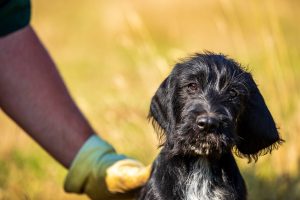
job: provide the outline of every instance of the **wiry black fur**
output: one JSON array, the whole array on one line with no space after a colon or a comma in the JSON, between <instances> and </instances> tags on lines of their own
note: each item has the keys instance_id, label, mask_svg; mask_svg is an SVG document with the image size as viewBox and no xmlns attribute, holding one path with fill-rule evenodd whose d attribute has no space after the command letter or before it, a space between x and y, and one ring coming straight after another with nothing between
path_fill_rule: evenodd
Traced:
<instances>
[{"instance_id":1,"label":"wiry black fur","mask_svg":"<svg viewBox=\"0 0 300 200\"><path fill-rule=\"evenodd\" d=\"M257 161L258 156L270 152L282 142L277 131L274 121L251 75L236 62L223 55L207 52L202 54L196 54L175 65L174 69L159 87L151 102L149 117L152 121L154 126L162 139L162 150L153 165L151 177L139 194L138 200L189 200L190 191L194 191L194 199L242 200L246 199L246 187L232 154L232 149L239 156ZM213 129L204 130L196 123L200 116L211 117L218 121L218 126ZM195 191L186 184L195 185ZM190 179L194 173L196 178ZM208 184L204 188L205 180ZM197 177L200 177L196 185Z\"/></svg>"}]
</instances>

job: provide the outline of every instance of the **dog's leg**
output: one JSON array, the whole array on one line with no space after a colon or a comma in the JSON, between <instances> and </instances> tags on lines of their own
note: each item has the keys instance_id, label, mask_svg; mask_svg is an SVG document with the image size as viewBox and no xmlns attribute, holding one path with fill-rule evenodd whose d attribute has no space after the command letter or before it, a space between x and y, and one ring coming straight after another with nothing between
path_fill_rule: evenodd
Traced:
<instances>
[{"instance_id":1,"label":"dog's leg","mask_svg":"<svg viewBox=\"0 0 300 200\"><path fill-rule=\"evenodd\" d=\"M171 160L166 159L161 153L154 162L153 167L152 173L150 178L146 185L143 187L138 195L137 199L140 200L183 200L183 192L181 187L180 181L184 180L184 178L188 175L182 172L187 171L186 168L181 161Z\"/></svg>"}]
</instances>

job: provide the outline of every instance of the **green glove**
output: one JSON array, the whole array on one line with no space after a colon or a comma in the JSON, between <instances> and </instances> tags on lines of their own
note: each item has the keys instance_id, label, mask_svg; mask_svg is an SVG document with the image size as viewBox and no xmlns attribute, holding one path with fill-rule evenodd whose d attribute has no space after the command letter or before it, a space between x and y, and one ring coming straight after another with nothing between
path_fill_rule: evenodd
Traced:
<instances>
[{"instance_id":1,"label":"green glove","mask_svg":"<svg viewBox=\"0 0 300 200\"><path fill-rule=\"evenodd\" d=\"M117 154L112 146L106 142L100 139L97 135L92 135L81 148L75 158L66 177L64 188L66 192L80 193L84 193L94 200L111 200L130 199L134 196L134 192L129 192L143 185L148 179L150 172L150 167L146 167L139 162L128 158L126 156Z\"/></svg>"}]
</instances>

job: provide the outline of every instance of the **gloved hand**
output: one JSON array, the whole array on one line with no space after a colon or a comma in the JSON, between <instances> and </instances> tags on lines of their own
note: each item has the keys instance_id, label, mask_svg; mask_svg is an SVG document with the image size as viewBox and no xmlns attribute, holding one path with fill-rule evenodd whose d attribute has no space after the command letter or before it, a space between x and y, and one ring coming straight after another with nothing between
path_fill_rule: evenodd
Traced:
<instances>
[{"instance_id":1,"label":"gloved hand","mask_svg":"<svg viewBox=\"0 0 300 200\"><path fill-rule=\"evenodd\" d=\"M84 193L94 200L112 200L131 199L133 196L133 192L129 192L145 184L149 177L150 173L150 167L146 167L139 162L128 158L126 156L117 154L112 146L106 142L100 139L97 135L93 135L86 141L77 154L71 166L66 178L64 188L66 192L80 193Z\"/></svg>"}]
</instances>

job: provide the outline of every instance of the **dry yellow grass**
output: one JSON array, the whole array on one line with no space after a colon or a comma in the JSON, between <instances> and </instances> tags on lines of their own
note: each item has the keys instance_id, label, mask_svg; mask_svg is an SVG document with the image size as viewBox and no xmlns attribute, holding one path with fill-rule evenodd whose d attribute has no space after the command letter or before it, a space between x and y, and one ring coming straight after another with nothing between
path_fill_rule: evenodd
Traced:
<instances>
[{"instance_id":1,"label":"dry yellow grass","mask_svg":"<svg viewBox=\"0 0 300 200\"><path fill-rule=\"evenodd\" d=\"M299 89L300 59L299 55L300 45L299 8L300 2L293 0L288 1L278 0L254 1L222 0L191 0L181 1L177 0L149 1L128 0L118 1L114 0L104 1L88 0L58 1L32 0L33 12L32 23L55 60L73 96L82 110L98 132L115 146L119 151L149 163L153 160L157 152L155 134L146 120L150 99L159 84L171 69L176 60L197 51L207 50L225 53L247 66L253 73L286 142L278 151L274 151L271 156L264 156L258 163L249 165L245 160L238 160L248 185L250 199L300 199L300 179L299 175L300 143L300 112ZM86 197L64 194L62 184L66 171L50 157L2 113L0 119L1 136L0 147L0 199L86 199Z\"/></svg>"}]
</instances>

